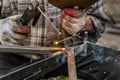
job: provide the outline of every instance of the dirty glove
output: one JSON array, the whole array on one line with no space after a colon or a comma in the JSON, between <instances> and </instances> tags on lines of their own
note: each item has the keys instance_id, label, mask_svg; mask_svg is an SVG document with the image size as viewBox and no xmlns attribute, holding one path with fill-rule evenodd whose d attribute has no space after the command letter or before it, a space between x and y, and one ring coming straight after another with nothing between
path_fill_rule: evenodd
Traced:
<instances>
[{"instance_id":1,"label":"dirty glove","mask_svg":"<svg viewBox=\"0 0 120 80\"><path fill-rule=\"evenodd\" d=\"M79 10L68 8L69 9L65 9L62 11L61 22L63 29L70 35L72 35L78 33L78 32L83 30L92 31L93 27L92 26L92 22L90 18L88 17L87 16L85 12Z\"/></svg>"},{"instance_id":2,"label":"dirty glove","mask_svg":"<svg viewBox=\"0 0 120 80\"><path fill-rule=\"evenodd\" d=\"M21 25L16 22L17 19L21 17L21 15L17 15L15 16L14 16L3 19L0 20L0 43L3 45L20 45L22 42L26 37L30 30L28 27L24 26Z\"/></svg>"}]
</instances>

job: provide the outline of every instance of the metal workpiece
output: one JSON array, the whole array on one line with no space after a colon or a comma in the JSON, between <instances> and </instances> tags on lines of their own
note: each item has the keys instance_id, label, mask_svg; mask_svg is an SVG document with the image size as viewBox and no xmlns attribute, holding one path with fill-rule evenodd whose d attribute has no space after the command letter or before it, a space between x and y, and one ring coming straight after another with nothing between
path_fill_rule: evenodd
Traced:
<instances>
[{"instance_id":1,"label":"metal workpiece","mask_svg":"<svg viewBox=\"0 0 120 80\"><path fill-rule=\"evenodd\" d=\"M14 68L11 70L2 74L1 76L0 74L0 80L35 80L40 77L41 77L46 74L50 72L64 64L65 62L65 57L63 60L62 56L63 58L64 56L61 52L61 54L56 56L43 59L42 60L40 59L37 60L32 62L32 63L29 62L21 66Z\"/></svg>"},{"instance_id":2,"label":"metal workpiece","mask_svg":"<svg viewBox=\"0 0 120 80\"><path fill-rule=\"evenodd\" d=\"M74 71L76 66L76 69L84 67L84 63L81 63L81 61L85 58L81 58L82 56L86 56L93 55L93 60L97 61L101 63L112 62L118 62L120 61L118 57L120 56L120 51L117 51L112 49L97 45L87 43L86 45L88 46L81 46L83 45L77 46L76 46L72 49L68 50L67 48L66 51L68 51L67 55L65 55L65 52L59 51L55 53L51 53L51 56L50 56L46 58L35 60L33 62L29 62L22 65L18 67L14 68L9 71L4 73L1 75L0 76L0 80L35 80L40 77L45 77L43 76L49 73L52 74L56 72L59 72L59 69L62 67L66 68L65 69L65 70L69 69L67 70ZM47 51L52 50L58 50L62 48L44 48L46 47L42 48L42 47L40 48L33 48L36 50L44 50L46 49ZM72 74L72 71L70 75L74 75L69 77L71 79L69 80L74 80L76 79L76 75ZM67 66L67 56L69 56L68 59L68 66L70 67L65 66L66 64ZM74 57L75 55L75 61L76 65L75 67L73 60L74 62ZM7 49L6 47L6 50L10 49L10 46L9 45ZM0 46L0 47L4 48L7 46ZM15 48L19 48L20 47L13 47ZM33 50L29 51L32 52L32 51ZM23 46L22 48L24 48ZM12 49L10 50L14 50ZM74 50L74 54L73 53ZM12 47L13 48L12 46L11 49Z\"/></svg>"},{"instance_id":3,"label":"metal workpiece","mask_svg":"<svg viewBox=\"0 0 120 80\"><path fill-rule=\"evenodd\" d=\"M36 47L22 46L8 46L0 45L0 52L10 53L14 53L18 54L16 53L23 54L42 54L40 55L44 54L42 55L49 54L59 51L62 51L66 48L52 47Z\"/></svg>"},{"instance_id":4,"label":"metal workpiece","mask_svg":"<svg viewBox=\"0 0 120 80\"><path fill-rule=\"evenodd\" d=\"M73 48L69 48L66 52L67 54L67 58L68 70L69 80L77 80L76 66L75 61L74 49Z\"/></svg>"}]
</instances>

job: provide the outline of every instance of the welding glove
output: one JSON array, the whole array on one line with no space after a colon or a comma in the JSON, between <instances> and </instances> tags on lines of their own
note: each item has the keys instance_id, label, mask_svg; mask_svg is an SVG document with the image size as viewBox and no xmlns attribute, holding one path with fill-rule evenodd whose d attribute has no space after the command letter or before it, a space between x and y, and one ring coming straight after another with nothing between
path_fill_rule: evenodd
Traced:
<instances>
[{"instance_id":1,"label":"welding glove","mask_svg":"<svg viewBox=\"0 0 120 80\"><path fill-rule=\"evenodd\" d=\"M22 26L22 25L17 23L16 20L22 16L23 15L17 15L13 16L3 19L0 20L0 43L3 45L20 45L22 42L27 36L30 30L28 27L24 26Z\"/></svg>"},{"instance_id":2,"label":"welding glove","mask_svg":"<svg viewBox=\"0 0 120 80\"><path fill-rule=\"evenodd\" d=\"M68 9L64 9L62 12L61 19L62 28L70 35L74 35L74 34L78 33L78 32L83 30L92 31L93 27L92 28L92 23L91 19L87 16L85 12L75 9L69 8Z\"/></svg>"}]
</instances>

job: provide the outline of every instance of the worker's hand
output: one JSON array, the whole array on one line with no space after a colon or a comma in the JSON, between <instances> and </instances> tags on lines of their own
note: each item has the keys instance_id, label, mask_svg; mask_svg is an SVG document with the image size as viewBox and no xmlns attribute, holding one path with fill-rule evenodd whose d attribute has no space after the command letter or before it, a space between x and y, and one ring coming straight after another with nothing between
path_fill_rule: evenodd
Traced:
<instances>
[{"instance_id":1,"label":"worker's hand","mask_svg":"<svg viewBox=\"0 0 120 80\"><path fill-rule=\"evenodd\" d=\"M16 22L17 19L21 17L21 15L17 15L15 16L14 16L3 19L0 20L0 43L3 45L20 45L25 38L26 38L28 33L29 33L30 29L28 27L24 26L21 25Z\"/></svg>"},{"instance_id":2,"label":"worker's hand","mask_svg":"<svg viewBox=\"0 0 120 80\"><path fill-rule=\"evenodd\" d=\"M69 9L64 9L62 12L61 23L64 30L70 35L76 34L76 33L80 31L85 30L91 31L93 29L92 24L92 22L90 18L87 18L86 13L82 11L74 9L68 8Z\"/></svg>"}]
</instances>

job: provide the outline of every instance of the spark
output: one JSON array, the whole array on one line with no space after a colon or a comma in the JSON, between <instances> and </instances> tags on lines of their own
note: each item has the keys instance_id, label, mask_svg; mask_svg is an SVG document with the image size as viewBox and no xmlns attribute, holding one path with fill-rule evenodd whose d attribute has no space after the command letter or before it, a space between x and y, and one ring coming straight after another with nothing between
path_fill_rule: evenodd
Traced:
<instances>
[{"instance_id":1,"label":"spark","mask_svg":"<svg viewBox=\"0 0 120 80\"><path fill-rule=\"evenodd\" d=\"M88 19L90 19L89 15L87 18Z\"/></svg>"},{"instance_id":2,"label":"spark","mask_svg":"<svg viewBox=\"0 0 120 80\"><path fill-rule=\"evenodd\" d=\"M112 15L114 13L111 12L110 14Z\"/></svg>"},{"instance_id":3,"label":"spark","mask_svg":"<svg viewBox=\"0 0 120 80\"><path fill-rule=\"evenodd\" d=\"M59 35L62 35L61 31L60 33L59 31Z\"/></svg>"},{"instance_id":4,"label":"spark","mask_svg":"<svg viewBox=\"0 0 120 80\"><path fill-rule=\"evenodd\" d=\"M91 71L92 69L90 66L89 70Z\"/></svg>"},{"instance_id":5,"label":"spark","mask_svg":"<svg viewBox=\"0 0 120 80\"><path fill-rule=\"evenodd\" d=\"M59 45L58 44L71 38L73 37L67 37L69 38L65 38L61 40L57 41L54 42L55 45Z\"/></svg>"},{"instance_id":6,"label":"spark","mask_svg":"<svg viewBox=\"0 0 120 80\"><path fill-rule=\"evenodd\" d=\"M103 73L106 74L106 72Z\"/></svg>"},{"instance_id":7,"label":"spark","mask_svg":"<svg viewBox=\"0 0 120 80\"><path fill-rule=\"evenodd\" d=\"M67 48L62 48L62 51L65 51L66 49Z\"/></svg>"},{"instance_id":8,"label":"spark","mask_svg":"<svg viewBox=\"0 0 120 80\"><path fill-rule=\"evenodd\" d=\"M95 53L93 49L91 52L94 53Z\"/></svg>"},{"instance_id":9,"label":"spark","mask_svg":"<svg viewBox=\"0 0 120 80\"><path fill-rule=\"evenodd\" d=\"M57 40L54 44L58 45L59 43Z\"/></svg>"},{"instance_id":10,"label":"spark","mask_svg":"<svg viewBox=\"0 0 120 80\"><path fill-rule=\"evenodd\" d=\"M117 62L116 58L115 61L116 62Z\"/></svg>"}]
</instances>

